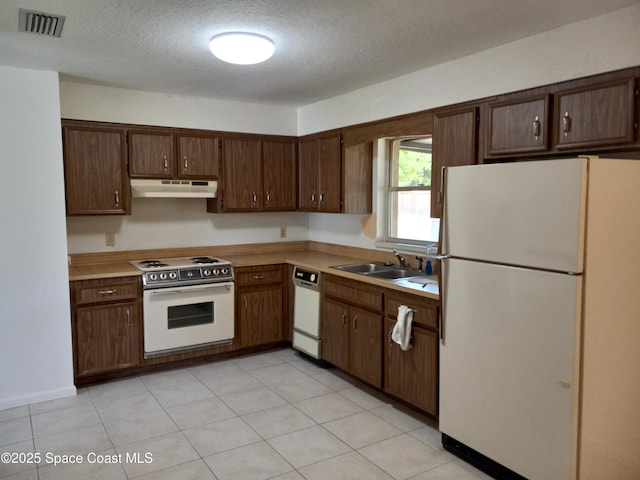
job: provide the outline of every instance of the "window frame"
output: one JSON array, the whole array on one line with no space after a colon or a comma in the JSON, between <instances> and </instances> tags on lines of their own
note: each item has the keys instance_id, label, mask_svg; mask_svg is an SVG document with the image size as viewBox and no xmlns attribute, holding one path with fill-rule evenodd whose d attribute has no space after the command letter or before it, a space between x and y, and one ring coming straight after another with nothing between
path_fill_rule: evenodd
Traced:
<instances>
[{"instance_id":1,"label":"window frame","mask_svg":"<svg viewBox=\"0 0 640 480\"><path fill-rule=\"evenodd\" d=\"M429 135L417 137L387 139L386 171L385 188L385 199L384 203L385 213L385 223L384 242L390 244L404 247L415 248L422 250L425 247L430 247L438 243L431 240L422 240L392 236L392 232L397 224L397 216L393 212L397 212L397 208L394 204L394 197L397 192L418 191L432 191L432 185L423 185L404 187L394 185L397 181L399 154L400 149L432 153L432 146L427 147L426 144L410 143L413 140L432 137Z\"/></svg>"}]
</instances>

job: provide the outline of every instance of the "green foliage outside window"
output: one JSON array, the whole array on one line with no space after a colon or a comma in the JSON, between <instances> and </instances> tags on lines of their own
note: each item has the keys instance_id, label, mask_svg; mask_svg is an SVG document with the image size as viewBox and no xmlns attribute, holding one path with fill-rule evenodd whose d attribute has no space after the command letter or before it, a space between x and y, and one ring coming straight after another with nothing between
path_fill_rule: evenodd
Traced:
<instances>
[{"instance_id":1,"label":"green foliage outside window","mask_svg":"<svg viewBox=\"0 0 640 480\"><path fill-rule=\"evenodd\" d=\"M432 158L431 153L423 152L401 148L399 152L398 165L398 187L424 186L431 186L431 178Z\"/></svg>"}]
</instances>

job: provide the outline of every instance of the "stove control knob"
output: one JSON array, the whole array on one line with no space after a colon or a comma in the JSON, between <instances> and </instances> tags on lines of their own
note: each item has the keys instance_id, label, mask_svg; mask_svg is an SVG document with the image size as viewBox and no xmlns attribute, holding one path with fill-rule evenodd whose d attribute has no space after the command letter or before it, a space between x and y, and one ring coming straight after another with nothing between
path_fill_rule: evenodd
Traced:
<instances>
[{"instance_id":1,"label":"stove control knob","mask_svg":"<svg viewBox=\"0 0 640 480\"><path fill-rule=\"evenodd\" d=\"M164 273L160 273L160 276L159 274L161 280L166 280L167 278L167 274L163 272Z\"/></svg>"},{"instance_id":2,"label":"stove control knob","mask_svg":"<svg viewBox=\"0 0 640 480\"><path fill-rule=\"evenodd\" d=\"M211 276L212 272L210 269L204 269L203 273L205 277L207 277Z\"/></svg>"},{"instance_id":3,"label":"stove control knob","mask_svg":"<svg viewBox=\"0 0 640 480\"><path fill-rule=\"evenodd\" d=\"M151 281L153 281L157 280L157 274L153 273L152 273L148 275L148 279Z\"/></svg>"},{"instance_id":4,"label":"stove control knob","mask_svg":"<svg viewBox=\"0 0 640 480\"><path fill-rule=\"evenodd\" d=\"M175 280L177 277L177 273L174 271L173 271L169 273L169 278L173 280Z\"/></svg>"},{"instance_id":5,"label":"stove control knob","mask_svg":"<svg viewBox=\"0 0 640 480\"><path fill-rule=\"evenodd\" d=\"M227 275L229 272L228 268L225 267L224 269L223 267L221 271L223 275Z\"/></svg>"},{"instance_id":6,"label":"stove control knob","mask_svg":"<svg viewBox=\"0 0 640 480\"><path fill-rule=\"evenodd\" d=\"M214 268L213 270L213 274L216 276L217 276L221 273L220 272L218 268Z\"/></svg>"}]
</instances>

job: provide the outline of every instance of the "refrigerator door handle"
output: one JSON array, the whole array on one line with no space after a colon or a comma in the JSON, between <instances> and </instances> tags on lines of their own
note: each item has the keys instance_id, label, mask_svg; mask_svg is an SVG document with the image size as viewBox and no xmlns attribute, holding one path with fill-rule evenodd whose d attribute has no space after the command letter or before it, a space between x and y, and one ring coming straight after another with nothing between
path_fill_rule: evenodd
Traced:
<instances>
[{"instance_id":1,"label":"refrigerator door handle","mask_svg":"<svg viewBox=\"0 0 640 480\"><path fill-rule=\"evenodd\" d=\"M441 345L445 346L445 332L446 324L445 320L446 294L446 290L444 286L446 282L446 270L445 266L446 264L445 260L452 258L447 254L440 254L432 256L434 257L432 258L441 260L438 277L439 283L440 309L438 317L438 332Z\"/></svg>"}]
</instances>

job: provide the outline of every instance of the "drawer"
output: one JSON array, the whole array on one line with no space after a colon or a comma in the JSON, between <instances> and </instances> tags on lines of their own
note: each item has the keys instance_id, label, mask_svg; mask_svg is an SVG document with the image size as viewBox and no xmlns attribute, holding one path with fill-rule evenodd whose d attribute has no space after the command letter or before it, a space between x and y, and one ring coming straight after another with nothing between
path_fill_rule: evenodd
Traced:
<instances>
[{"instance_id":1,"label":"drawer","mask_svg":"<svg viewBox=\"0 0 640 480\"><path fill-rule=\"evenodd\" d=\"M421 299L417 299L409 295L385 294L385 314L390 317L396 318L399 306L404 305L414 310L413 318L413 322L432 328L436 329L438 325L438 306L435 302L432 304Z\"/></svg>"},{"instance_id":2,"label":"drawer","mask_svg":"<svg viewBox=\"0 0 640 480\"><path fill-rule=\"evenodd\" d=\"M324 294L361 307L369 308L376 311L382 311L382 292L378 289L369 288L365 285L360 286L359 282L353 281L347 279L331 280L324 276L323 289Z\"/></svg>"},{"instance_id":3,"label":"drawer","mask_svg":"<svg viewBox=\"0 0 640 480\"><path fill-rule=\"evenodd\" d=\"M75 288L75 301L76 305L80 305L94 303L99 303L126 300L137 300L139 297L139 282L135 280L128 281L116 282L87 285L77 285Z\"/></svg>"},{"instance_id":4,"label":"drawer","mask_svg":"<svg viewBox=\"0 0 640 480\"><path fill-rule=\"evenodd\" d=\"M239 268L235 270L235 279L238 287L245 286L266 284L275 283L282 283L282 269L279 267L269 267L259 268L241 269Z\"/></svg>"}]
</instances>

